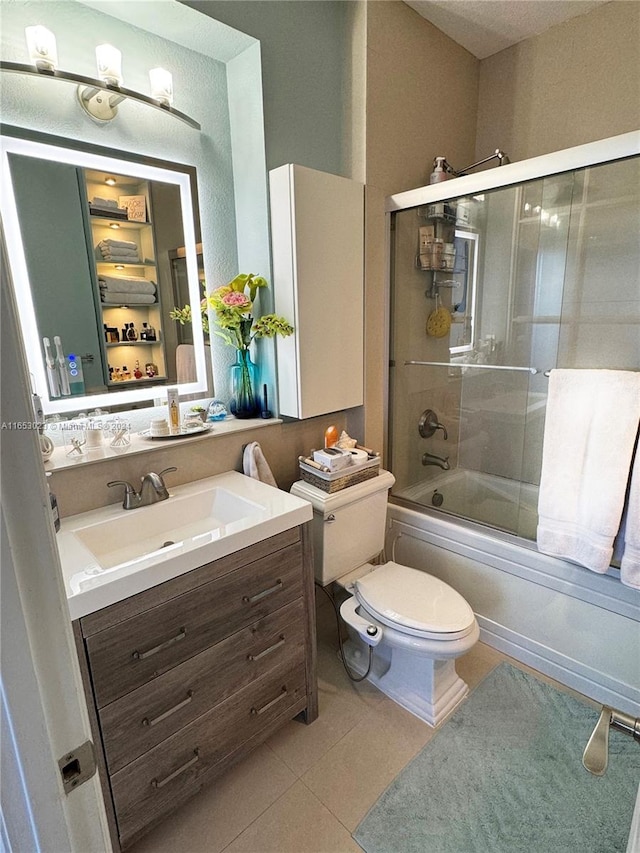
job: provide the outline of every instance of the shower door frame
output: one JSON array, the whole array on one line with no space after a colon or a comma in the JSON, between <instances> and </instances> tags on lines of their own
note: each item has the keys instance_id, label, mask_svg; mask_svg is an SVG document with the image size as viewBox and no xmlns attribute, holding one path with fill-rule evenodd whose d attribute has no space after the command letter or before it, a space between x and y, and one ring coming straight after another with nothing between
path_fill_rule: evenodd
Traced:
<instances>
[{"instance_id":1,"label":"shower door frame","mask_svg":"<svg viewBox=\"0 0 640 853\"><path fill-rule=\"evenodd\" d=\"M392 226L392 214L446 200L476 195L486 191L517 185L563 173L624 159L640 154L640 129L626 133L494 168L391 195L385 198L385 231L386 261L385 288L386 364L392 365L391 338L391 289L392 267L391 260ZM390 384L387 377L384 396L384 420L383 431L385 459L390 459Z\"/></svg>"}]
</instances>

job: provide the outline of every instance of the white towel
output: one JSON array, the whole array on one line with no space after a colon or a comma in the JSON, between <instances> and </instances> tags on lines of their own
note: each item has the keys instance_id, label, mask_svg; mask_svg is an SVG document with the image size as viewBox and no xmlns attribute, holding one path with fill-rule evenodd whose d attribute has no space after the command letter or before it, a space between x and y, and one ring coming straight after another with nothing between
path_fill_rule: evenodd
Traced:
<instances>
[{"instance_id":1,"label":"white towel","mask_svg":"<svg viewBox=\"0 0 640 853\"><path fill-rule=\"evenodd\" d=\"M136 263L141 263L139 253L128 253L123 250L115 250L112 252L103 252L100 258L97 258L98 261L113 262L121 262L129 264Z\"/></svg>"},{"instance_id":2,"label":"white towel","mask_svg":"<svg viewBox=\"0 0 640 853\"><path fill-rule=\"evenodd\" d=\"M151 294L124 292L110 292L101 292L101 298L102 304L117 305L131 305L154 304L157 298Z\"/></svg>"},{"instance_id":3,"label":"white towel","mask_svg":"<svg viewBox=\"0 0 640 853\"><path fill-rule=\"evenodd\" d=\"M105 250L121 249L138 251L138 247L136 243L132 241L125 241L108 238L100 241L97 245L100 250L107 249Z\"/></svg>"},{"instance_id":4,"label":"white towel","mask_svg":"<svg viewBox=\"0 0 640 853\"><path fill-rule=\"evenodd\" d=\"M243 471L245 475L253 478L277 488L277 484L263 454L262 450L258 442L251 442L245 447L243 455Z\"/></svg>"},{"instance_id":5,"label":"white towel","mask_svg":"<svg viewBox=\"0 0 640 853\"><path fill-rule=\"evenodd\" d=\"M542 468L538 508L539 519L537 533L538 548L543 553L567 559L600 573L608 571L613 552L613 543L620 524L634 444L640 419L640 372L608 370L552 370L550 376L544 435Z\"/></svg>"},{"instance_id":6,"label":"white towel","mask_svg":"<svg viewBox=\"0 0 640 853\"><path fill-rule=\"evenodd\" d=\"M195 349L193 345L187 344L179 344L176 349L176 380L178 384L193 382L197 380L195 357Z\"/></svg>"},{"instance_id":7,"label":"white towel","mask_svg":"<svg viewBox=\"0 0 640 853\"><path fill-rule=\"evenodd\" d=\"M627 504L625 510L624 533L624 549L620 565L621 569L620 578L623 584L640 589L640 440L635 451L635 460L630 480Z\"/></svg>"},{"instance_id":8,"label":"white towel","mask_svg":"<svg viewBox=\"0 0 640 853\"><path fill-rule=\"evenodd\" d=\"M100 207L111 210L113 209L118 210L118 204L117 200L94 196L90 202L93 206Z\"/></svg>"},{"instance_id":9,"label":"white towel","mask_svg":"<svg viewBox=\"0 0 640 853\"><path fill-rule=\"evenodd\" d=\"M123 293L143 293L155 295L156 291L156 287L155 282L141 278L128 278L104 277L100 276L98 280L101 292L107 294L112 292Z\"/></svg>"}]
</instances>

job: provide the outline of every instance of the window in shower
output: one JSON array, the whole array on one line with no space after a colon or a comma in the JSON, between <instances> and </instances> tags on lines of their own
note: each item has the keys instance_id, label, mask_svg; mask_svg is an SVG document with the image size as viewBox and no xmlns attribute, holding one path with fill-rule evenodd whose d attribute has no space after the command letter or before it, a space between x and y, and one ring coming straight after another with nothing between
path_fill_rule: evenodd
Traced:
<instances>
[{"instance_id":1,"label":"window in shower","mask_svg":"<svg viewBox=\"0 0 640 853\"><path fill-rule=\"evenodd\" d=\"M457 198L436 205L426 202L391 213L391 294L389 424L388 461L396 479L391 497L485 524L534 540L537 521L537 502L548 377L544 374L554 367L640 369L640 160L637 156ZM431 409L442 426L426 438L421 435L420 420ZM454 256L438 267L439 247L424 239L439 234ZM452 324L428 324L429 316L443 305L447 310ZM433 215L448 210L449 222L443 227Z\"/></svg>"}]
</instances>

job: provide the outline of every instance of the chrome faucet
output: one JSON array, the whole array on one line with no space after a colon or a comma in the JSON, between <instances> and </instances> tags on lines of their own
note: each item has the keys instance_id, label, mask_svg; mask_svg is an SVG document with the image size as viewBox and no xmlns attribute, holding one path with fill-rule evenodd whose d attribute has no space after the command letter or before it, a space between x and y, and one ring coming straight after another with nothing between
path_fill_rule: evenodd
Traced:
<instances>
[{"instance_id":1,"label":"chrome faucet","mask_svg":"<svg viewBox=\"0 0 640 853\"><path fill-rule=\"evenodd\" d=\"M127 481L112 481L107 483L108 487L123 485L125 489L123 501L123 508L126 510L134 509L139 507L151 505L157 502L163 501L169 498L169 494L163 479L163 475L170 472L176 471L177 467L170 467L163 470L159 473L149 472L141 478L141 487L139 492Z\"/></svg>"},{"instance_id":2,"label":"chrome faucet","mask_svg":"<svg viewBox=\"0 0 640 853\"><path fill-rule=\"evenodd\" d=\"M450 470L451 467L449 461L449 457L443 458L432 453L425 452L422 457L422 462L423 466L427 466L431 465L439 467L444 470Z\"/></svg>"}]
</instances>

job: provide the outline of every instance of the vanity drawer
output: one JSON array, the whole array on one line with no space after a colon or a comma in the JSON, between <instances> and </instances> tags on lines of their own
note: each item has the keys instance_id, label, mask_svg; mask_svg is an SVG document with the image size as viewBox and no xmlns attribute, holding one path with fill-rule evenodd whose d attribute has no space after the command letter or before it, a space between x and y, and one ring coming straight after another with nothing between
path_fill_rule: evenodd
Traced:
<instances>
[{"instance_id":1,"label":"vanity drawer","mask_svg":"<svg viewBox=\"0 0 640 853\"><path fill-rule=\"evenodd\" d=\"M303 602L298 600L261 619L177 666L170 671L101 709L99 715L109 773L113 774L138 757L233 694L277 667L299 668L305 657L304 618Z\"/></svg>"},{"instance_id":2,"label":"vanity drawer","mask_svg":"<svg viewBox=\"0 0 640 853\"><path fill-rule=\"evenodd\" d=\"M214 580L123 622L85 639L91 669L96 705L101 708L202 651L215 643L302 596L303 592L302 545L297 543Z\"/></svg>"},{"instance_id":3,"label":"vanity drawer","mask_svg":"<svg viewBox=\"0 0 640 853\"><path fill-rule=\"evenodd\" d=\"M111 784L121 842L125 847L128 840L193 794L199 787L206 773L245 742L267 728L269 724L305 698L306 689L304 665L291 672L285 664L246 687L163 742L111 777Z\"/></svg>"}]
</instances>

